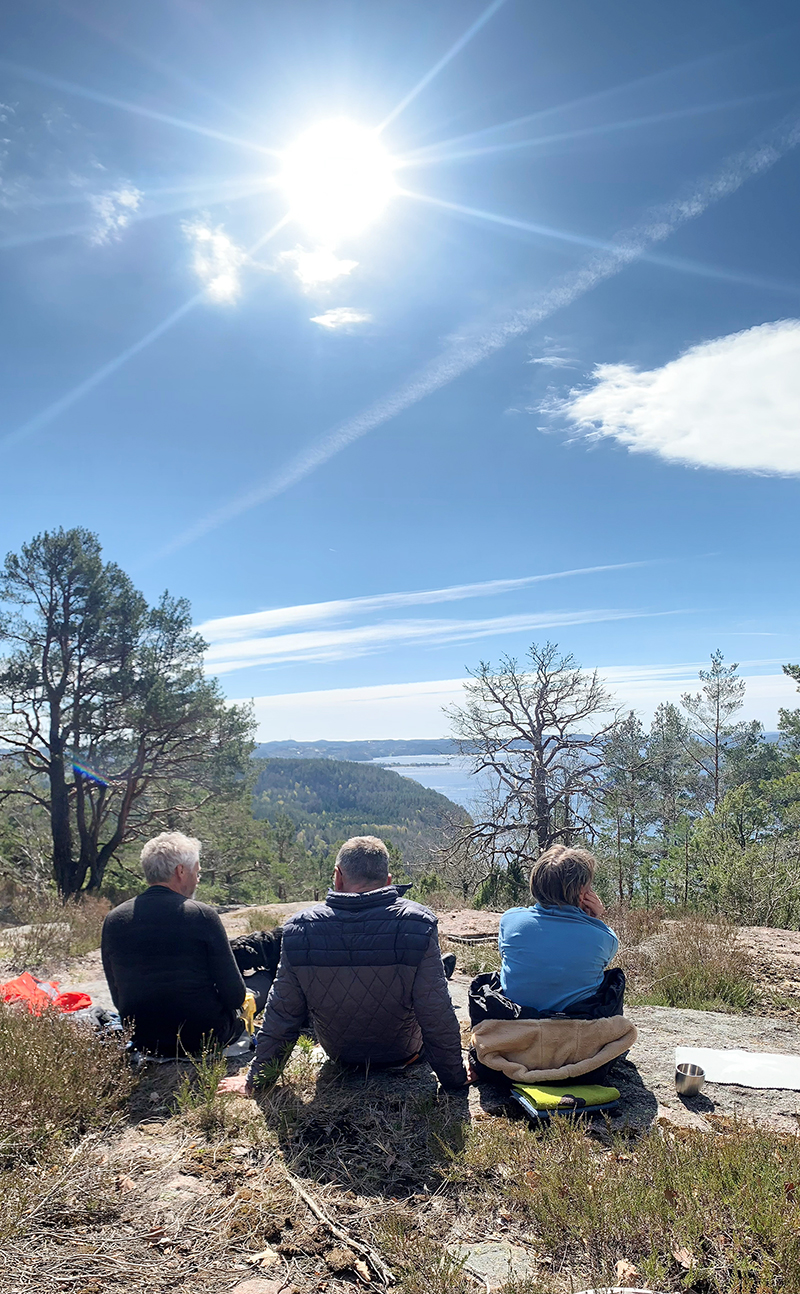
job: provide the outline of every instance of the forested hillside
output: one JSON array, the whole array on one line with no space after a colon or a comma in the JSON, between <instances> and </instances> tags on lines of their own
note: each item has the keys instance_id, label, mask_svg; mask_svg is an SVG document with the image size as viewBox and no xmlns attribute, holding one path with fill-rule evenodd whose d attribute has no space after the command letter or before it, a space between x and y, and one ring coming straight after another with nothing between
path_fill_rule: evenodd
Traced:
<instances>
[{"instance_id":1,"label":"forested hillside","mask_svg":"<svg viewBox=\"0 0 800 1294\"><path fill-rule=\"evenodd\" d=\"M427 865L430 847L438 843L449 824L469 822L465 810L440 794L394 772L367 764L326 759L265 759L254 788L253 804L255 817L275 821L284 814L303 832L305 847L313 850L355 834L375 834L392 839L407 866Z\"/></svg>"}]
</instances>

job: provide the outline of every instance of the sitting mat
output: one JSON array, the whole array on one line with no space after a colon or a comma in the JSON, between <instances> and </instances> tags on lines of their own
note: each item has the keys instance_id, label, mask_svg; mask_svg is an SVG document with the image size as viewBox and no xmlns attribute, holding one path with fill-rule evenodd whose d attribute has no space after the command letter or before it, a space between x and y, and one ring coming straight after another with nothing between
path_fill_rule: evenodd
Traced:
<instances>
[{"instance_id":1,"label":"sitting mat","mask_svg":"<svg viewBox=\"0 0 800 1294\"><path fill-rule=\"evenodd\" d=\"M681 1046L675 1048L675 1065L687 1063L699 1065L705 1072L706 1082L766 1089L800 1090L800 1056L794 1055L751 1052L739 1049L721 1049Z\"/></svg>"},{"instance_id":2,"label":"sitting mat","mask_svg":"<svg viewBox=\"0 0 800 1294\"><path fill-rule=\"evenodd\" d=\"M551 1108L539 1108L520 1092L514 1091L512 1087L510 1095L513 1100L519 1104L530 1119L535 1122L549 1123L552 1116L559 1116L563 1117L572 1116L590 1115L615 1108L620 1103L616 1100L602 1104L595 1105L573 1106L562 1105Z\"/></svg>"},{"instance_id":3,"label":"sitting mat","mask_svg":"<svg viewBox=\"0 0 800 1294\"><path fill-rule=\"evenodd\" d=\"M521 1095L539 1110L579 1110L593 1108L605 1108L619 1101L620 1093L617 1088L587 1084L547 1084L537 1085L513 1084L512 1093Z\"/></svg>"}]
</instances>

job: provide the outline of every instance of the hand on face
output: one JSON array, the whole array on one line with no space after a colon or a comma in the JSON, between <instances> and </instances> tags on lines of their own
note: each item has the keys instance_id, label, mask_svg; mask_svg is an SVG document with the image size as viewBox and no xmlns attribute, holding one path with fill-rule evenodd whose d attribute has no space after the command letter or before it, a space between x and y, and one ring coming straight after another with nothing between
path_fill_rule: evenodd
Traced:
<instances>
[{"instance_id":1,"label":"hand on face","mask_svg":"<svg viewBox=\"0 0 800 1294\"><path fill-rule=\"evenodd\" d=\"M604 905L590 884L581 891L579 902L580 909L588 915L596 918L600 918L604 911Z\"/></svg>"}]
</instances>

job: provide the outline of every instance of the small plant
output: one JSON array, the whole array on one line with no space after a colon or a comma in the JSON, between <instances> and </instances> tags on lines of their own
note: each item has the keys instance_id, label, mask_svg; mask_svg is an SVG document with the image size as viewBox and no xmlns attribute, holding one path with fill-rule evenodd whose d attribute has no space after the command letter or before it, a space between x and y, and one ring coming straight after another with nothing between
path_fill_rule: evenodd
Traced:
<instances>
[{"instance_id":1,"label":"small plant","mask_svg":"<svg viewBox=\"0 0 800 1294\"><path fill-rule=\"evenodd\" d=\"M190 1114L195 1118L201 1131L208 1137L225 1129L226 1124L224 1103L217 1093L219 1082L226 1076L227 1066L225 1058L217 1048L205 1046L199 1058L192 1059L193 1073L184 1074L175 1094L174 1101L175 1112L183 1115Z\"/></svg>"},{"instance_id":2,"label":"small plant","mask_svg":"<svg viewBox=\"0 0 800 1294\"><path fill-rule=\"evenodd\" d=\"M118 1039L100 1039L91 1029L49 1009L41 1016L32 1016L19 1007L0 1004L0 1161L37 1155L53 1143L69 1141L90 1129L105 1125L133 1089L133 1078L124 1058L124 1044Z\"/></svg>"},{"instance_id":3,"label":"small plant","mask_svg":"<svg viewBox=\"0 0 800 1294\"><path fill-rule=\"evenodd\" d=\"M500 1119L480 1122L469 1129L466 1152L451 1161L449 1189L457 1191L460 1209L489 1219L501 1212L508 1223L521 1229L527 1241L551 1261L553 1270L569 1271L573 1289L614 1285L616 1265L623 1260L638 1272L637 1285L658 1290L690 1288L709 1294L763 1294L800 1289L800 1248L797 1229L796 1183L800 1180L800 1144L794 1135L779 1136L749 1123L720 1118L713 1131L674 1135L657 1128L632 1141L624 1137L590 1138L580 1124L556 1119L545 1137L534 1136L526 1126Z\"/></svg>"},{"instance_id":4,"label":"small plant","mask_svg":"<svg viewBox=\"0 0 800 1294\"><path fill-rule=\"evenodd\" d=\"M279 919L269 912L264 908L253 908L247 912L246 917L248 932L253 933L263 931L268 931L276 928L280 923Z\"/></svg>"},{"instance_id":5,"label":"small plant","mask_svg":"<svg viewBox=\"0 0 800 1294\"><path fill-rule=\"evenodd\" d=\"M485 973L499 971L501 964L501 958L499 950L495 943L488 943L471 946L457 945L453 948L456 953L458 967L463 973L473 976Z\"/></svg>"},{"instance_id":6,"label":"small plant","mask_svg":"<svg viewBox=\"0 0 800 1294\"><path fill-rule=\"evenodd\" d=\"M455 1257L440 1243L418 1231L411 1220L407 1220L401 1212L386 1214L379 1223L378 1230L380 1241L402 1275L402 1294L471 1294L475 1287L474 1282L464 1274L464 1261Z\"/></svg>"}]
</instances>

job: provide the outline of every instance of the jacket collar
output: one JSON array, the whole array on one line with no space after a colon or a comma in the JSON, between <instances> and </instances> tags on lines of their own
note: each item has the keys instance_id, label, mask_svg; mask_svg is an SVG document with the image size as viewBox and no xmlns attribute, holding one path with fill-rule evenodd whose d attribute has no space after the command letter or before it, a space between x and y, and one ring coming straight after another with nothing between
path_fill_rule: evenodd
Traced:
<instances>
[{"instance_id":1,"label":"jacket collar","mask_svg":"<svg viewBox=\"0 0 800 1294\"><path fill-rule=\"evenodd\" d=\"M330 907L354 911L381 906L387 906L404 896L411 887L410 884L395 884L378 889L361 893L346 893L330 889L326 896L326 902Z\"/></svg>"}]
</instances>

